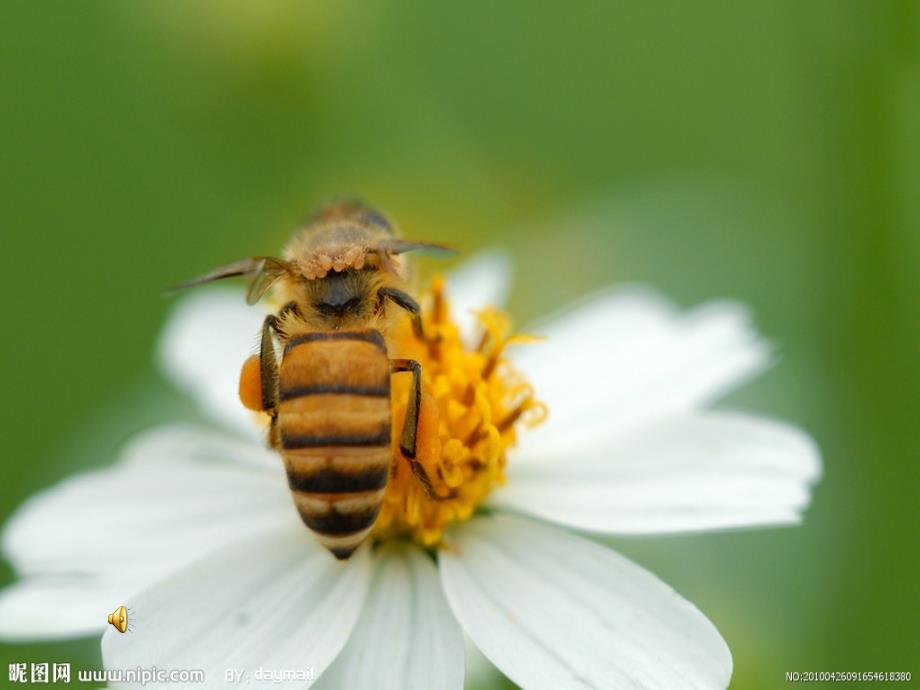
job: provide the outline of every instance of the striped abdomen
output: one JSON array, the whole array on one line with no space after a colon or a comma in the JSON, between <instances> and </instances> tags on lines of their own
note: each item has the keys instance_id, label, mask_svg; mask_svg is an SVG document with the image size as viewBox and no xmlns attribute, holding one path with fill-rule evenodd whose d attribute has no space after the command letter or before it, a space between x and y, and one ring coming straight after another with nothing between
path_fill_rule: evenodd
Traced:
<instances>
[{"instance_id":1,"label":"striped abdomen","mask_svg":"<svg viewBox=\"0 0 920 690\"><path fill-rule=\"evenodd\" d=\"M295 504L305 524L316 533L321 543L340 559L348 558L370 532L379 512L389 474L391 454L390 363L382 336L376 331L308 333L292 337L286 345L279 376L279 397L276 436L283 458Z\"/></svg>"}]
</instances>

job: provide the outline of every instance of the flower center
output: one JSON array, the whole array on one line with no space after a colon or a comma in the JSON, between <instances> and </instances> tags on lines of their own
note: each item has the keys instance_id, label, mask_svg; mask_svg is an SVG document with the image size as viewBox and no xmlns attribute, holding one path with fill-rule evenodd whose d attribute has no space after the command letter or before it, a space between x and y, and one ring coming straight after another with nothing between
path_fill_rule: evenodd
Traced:
<instances>
[{"instance_id":1,"label":"flower center","mask_svg":"<svg viewBox=\"0 0 920 690\"><path fill-rule=\"evenodd\" d=\"M545 419L546 406L535 399L533 389L503 356L507 346L530 341L526 336L509 336L510 322L507 316L491 307L478 313L484 332L478 347L470 348L462 342L457 325L451 321L442 279L436 279L422 314L427 344L415 339L408 319L399 324L390 343L394 355L418 360L422 370L422 399L415 460L408 460L398 449L409 396L411 374L394 375L392 386L393 440L394 464L373 535L377 538L411 538L427 546L438 544L447 525L469 518L495 485L505 482L506 451L515 444L517 431L523 424L531 428Z\"/></svg>"}]
</instances>

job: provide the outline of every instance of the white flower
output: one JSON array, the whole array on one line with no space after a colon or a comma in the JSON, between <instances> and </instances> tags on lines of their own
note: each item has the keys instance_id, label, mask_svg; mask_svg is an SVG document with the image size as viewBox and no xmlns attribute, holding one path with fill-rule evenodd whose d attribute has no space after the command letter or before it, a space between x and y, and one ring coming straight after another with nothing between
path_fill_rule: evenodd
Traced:
<instances>
[{"instance_id":1,"label":"white flower","mask_svg":"<svg viewBox=\"0 0 920 690\"><path fill-rule=\"evenodd\" d=\"M204 668L210 687L225 687L225 670L312 669L323 688L462 688L465 634L505 674L524 688L725 688L733 670L729 648L705 616L653 575L604 546L547 522L597 534L656 534L798 522L820 471L817 449L807 435L783 423L704 409L719 396L764 368L769 354L739 305L719 302L684 314L647 290L601 292L530 332L546 334L547 341L508 352L550 410L548 423L522 436L508 457L507 484L489 494L486 513L452 525L436 558L407 542L365 546L344 564L318 546L293 509L279 459L256 436L238 433L254 426L236 396L238 366L252 349L262 316L232 291L201 291L180 302L161 342L162 364L171 379L236 434L181 426L156 429L132 441L115 466L72 478L30 499L9 522L3 536L4 552L22 578L0 595L0 635L9 639L60 637L100 632L107 611L125 602L137 618L132 636L107 628L101 644L106 667ZM501 300L507 281L505 262L494 253L469 263L448 282L457 319L465 319L470 308Z\"/></svg>"}]
</instances>

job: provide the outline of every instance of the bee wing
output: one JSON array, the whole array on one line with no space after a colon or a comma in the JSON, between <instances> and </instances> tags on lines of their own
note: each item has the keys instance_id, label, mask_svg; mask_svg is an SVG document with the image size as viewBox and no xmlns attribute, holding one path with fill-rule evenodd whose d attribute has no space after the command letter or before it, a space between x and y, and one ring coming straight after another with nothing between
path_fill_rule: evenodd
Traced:
<instances>
[{"instance_id":1,"label":"bee wing","mask_svg":"<svg viewBox=\"0 0 920 690\"><path fill-rule=\"evenodd\" d=\"M289 263L270 257L250 257L215 269L192 279L184 283L168 288L166 292L172 292L227 278L246 275L250 278L246 297L247 304L255 304L278 279L290 270Z\"/></svg>"},{"instance_id":2,"label":"bee wing","mask_svg":"<svg viewBox=\"0 0 920 690\"><path fill-rule=\"evenodd\" d=\"M246 299L247 303L251 305L257 303L266 292L270 289L273 284L290 270L290 265L286 262L267 257L261 260L260 265L251 276L247 291Z\"/></svg>"},{"instance_id":3,"label":"bee wing","mask_svg":"<svg viewBox=\"0 0 920 690\"><path fill-rule=\"evenodd\" d=\"M458 251L448 246L432 243L419 242L394 238L381 241L377 246L377 251L384 251L394 254L400 254L411 251L422 251L433 256L444 257L456 254Z\"/></svg>"}]
</instances>

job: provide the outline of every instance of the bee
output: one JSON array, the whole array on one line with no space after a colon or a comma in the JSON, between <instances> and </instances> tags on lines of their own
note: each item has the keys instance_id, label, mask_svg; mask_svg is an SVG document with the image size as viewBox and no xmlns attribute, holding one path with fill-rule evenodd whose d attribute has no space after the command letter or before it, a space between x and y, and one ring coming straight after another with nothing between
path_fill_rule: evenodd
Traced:
<instances>
[{"instance_id":1,"label":"bee","mask_svg":"<svg viewBox=\"0 0 920 690\"><path fill-rule=\"evenodd\" d=\"M259 352L246 360L241 371L240 396L246 406L270 415L269 445L280 452L295 506L305 524L338 560L348 559L370 533L379 514L391 470L391 374L405 372L413 376L398 448L429 493L431 482L415 458L421 399L421 365L415 360L389 358L387 336L406 313L411 319L415 337L425 342L420 306L409 293L402 253L420 248L451 252L444 246L400 240L386 217L360 202L346 201L322 205L294 235L280 259L266 256L248 258L213 270L176 288L184 288L235 276L248 277L247 302L254 305L272 288L282 307L263 321Z\"/></svg>"}]
</instances>

